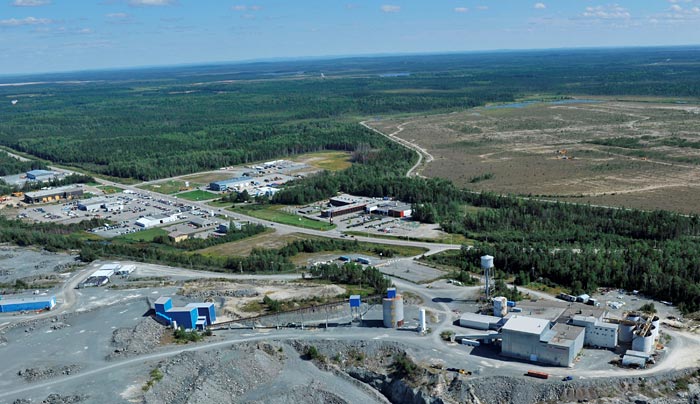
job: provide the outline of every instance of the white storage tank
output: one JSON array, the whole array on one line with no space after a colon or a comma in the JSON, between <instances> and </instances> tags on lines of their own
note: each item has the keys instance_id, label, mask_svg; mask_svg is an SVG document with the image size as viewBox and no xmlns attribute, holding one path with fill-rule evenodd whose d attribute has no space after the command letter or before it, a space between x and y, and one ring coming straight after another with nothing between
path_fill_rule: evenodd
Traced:
<instances>
[{"instance_id":1,"label":"white storage tank","mask_svg":"<svg viewBox=\"0 0 700 404\"><path fill-rule=\"evenodd\" d=\"M419 332L424 332L427 330L426 325L426 312L424 308L421 308L419 312Z\"/></svg>"},{"instance_id":2,"label":"white storage tank","mask_svg":"<svg viewBox=\"0 0 700 404\"><path fill-rule=\"evenodd\" d=\"M481 268L484 269L489 269L494 267L493 263L494 257L489 255L486 255L481 257Z\"/></svg>"},{"instance_id":3,"label":"white storage tank","mask_svg":"<svg viewBox=\"0 0 700 404\"><path fill-rule=\"evenodd\" d=\"M641 335L641 330L634 334L632 345L632 350L638 351L646 353L651 353L654 348L654 338L653 333L650 329L645 335Z\"/></svg>"},{"instance_id":4,"label":"white storage tank","mask_svg":"<svg viewBox=\"0 0 700 404\"><path fill-rule=\"evenodd\" d=\"M395 298L383 298L383 323L386 328L395 328L403 326L404 321L404 317L403 302L402 296L397 294Z\"/></svg>"},{"instance_id":5,"label":"white storage tank","mask_svg":"<svg viewBox=\"0 0 700 404\"><path fill-rule=\"evenodd\" d=\"M637 323L630 321L622 321L619 325L618 340L622 343L629 343L633 341L633 333Z\"/></svg>"},{"instance_id":6,"label":"white storage tank","mask_svg":"<svg viewBox=\"0 0 700 404\"><path fill-rule=\"evenodd\" d=\"M499 317L505 317L507 314L507 298L502 296L497 297L493 298L493 315Z\"/></svg>"},{"instance_id":7,"label":"white storage tank","mask_svg":"<svg viewBox=\"0 0 700 404\"><path fill-rule=\"evenodd\" d=\"M654 339L657 340L658 340L660 331L660 320L659 316L654 316L652 320L652 323L654 335Z\"/></svg>"}]
</instances>

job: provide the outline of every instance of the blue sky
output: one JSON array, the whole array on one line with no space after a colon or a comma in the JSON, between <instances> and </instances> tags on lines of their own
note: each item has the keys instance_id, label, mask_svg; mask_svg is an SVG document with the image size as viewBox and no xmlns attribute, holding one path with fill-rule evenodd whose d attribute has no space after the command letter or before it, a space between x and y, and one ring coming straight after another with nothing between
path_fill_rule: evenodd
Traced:
<instances>
[{"instance_id":1,"label":"blue sky","mask_svg":"<svg viewBox=\"0 0 700 404\"><path fill-rule=\"evenodd\" d=\"M0 74L30 73L107 68L313 56L358 55L384 53L402 53L574 47L670 45L700 44L700 0L547 0L539 1L517 0L381 0L377 1L297 0L0 0Z\"/></svg>"}]
</instances>

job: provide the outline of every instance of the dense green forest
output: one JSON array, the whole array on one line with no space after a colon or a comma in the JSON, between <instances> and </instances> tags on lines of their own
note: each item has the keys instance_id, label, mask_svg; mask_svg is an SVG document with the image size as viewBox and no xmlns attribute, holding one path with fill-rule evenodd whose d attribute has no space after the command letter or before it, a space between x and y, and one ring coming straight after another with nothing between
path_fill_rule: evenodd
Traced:
<instances>
[{"instance_id":1,"label":"dense green forest","mask_svg":"<svg viewBox=\"0 0 700 404\"><path fill-rule=\"evenodd\" d=\"M355 150L360 143L379 149L387 142L355 124L358 116L371 117L389 114L459 110L491 102L510 101L520 96L534 94L571 95L652 95L676 97L700 97L700 70L693 68L700 56L693 48L651 48L646 49L588 50L558 50L534 52L510 52L368 58L148 69L125 72L90 72L48 75L31 78L44 84L16 87L0 87L0 97L11 96L19 100L17 105L0 107L0 144L58 163L80 167L99 174L147 180L318 150ZM70 79L87 81L79 84L50 82ZM385 77L386 72L406 72L405 76Z\"/></svg>"},{"instance_id":2,"label":"dense green forest","mask_svg":"<svg viewBox=\"0 0 700 404\"><path fill-rule=\"evenodd\" d=\"M35 160L23 161L9 155L0 149L0 176L4 176L23 173L35 169L48 169L45 163Z\"/></svg>"}]
</instances>

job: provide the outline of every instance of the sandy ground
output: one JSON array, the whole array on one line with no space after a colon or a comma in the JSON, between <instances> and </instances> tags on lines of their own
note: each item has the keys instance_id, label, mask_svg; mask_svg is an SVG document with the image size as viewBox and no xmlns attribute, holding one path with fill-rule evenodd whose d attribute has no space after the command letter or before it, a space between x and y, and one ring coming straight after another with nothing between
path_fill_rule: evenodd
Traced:
<instances>
[{"instance_id":1,"label":"sandy ground","mask_svg":"<svg viewBox=\"0 0 700 404\"><path fill-rule=\"evenodd\" d=\"M695 213L700 211L700 149L678 145L676 141L682 139L691 143L700 140L700 122L698 118L699 106L607 101L606 102L559 105L537 104L521 108L488 109L479 108L456 113L401 120L369 122L372 127L424 148L434 158L419 170L422 175L448 178L471 189L547 197L598 204L649 209L662 208ZM614 143L620 139L634 139L633 143ZM478 178L488 173L490 178Z\"/></svg>"}]
</instances>

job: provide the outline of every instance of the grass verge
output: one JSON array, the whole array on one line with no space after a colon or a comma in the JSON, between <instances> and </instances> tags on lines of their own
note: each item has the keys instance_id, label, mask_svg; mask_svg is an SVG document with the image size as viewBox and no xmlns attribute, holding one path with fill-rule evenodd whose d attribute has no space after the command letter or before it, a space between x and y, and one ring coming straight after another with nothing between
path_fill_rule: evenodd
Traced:
<instances>
[{"instance_id":1,"label":"grass verge","mask_svg":"<svg viewBox=\"0 0 700 404\"><path fill-rule=\"evenodd\" d=\"M282 224L290 225L309 229L325 231L333 229L337 226L323 222L310 219L283 211L283 205L255 205L251 206L236 206L227 210L251 216L259 219L266 220Z\"/></svg>"}]
</instances>

